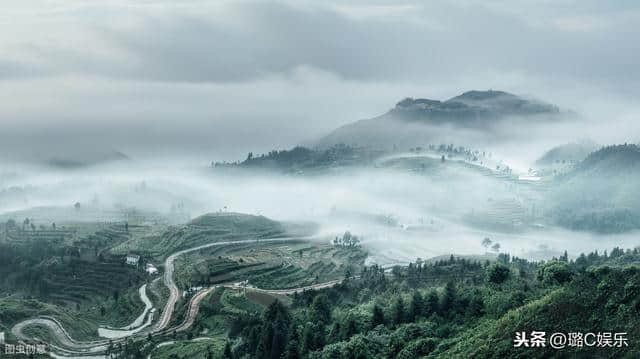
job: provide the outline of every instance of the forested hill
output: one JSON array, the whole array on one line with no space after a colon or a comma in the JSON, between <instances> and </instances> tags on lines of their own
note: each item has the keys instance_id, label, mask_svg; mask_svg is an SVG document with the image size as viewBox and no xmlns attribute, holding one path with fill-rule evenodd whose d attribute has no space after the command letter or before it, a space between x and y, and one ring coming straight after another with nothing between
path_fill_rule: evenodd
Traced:
<instances>
[{"instance_id":1,"label":"forested hill","mask_svg":"<svg viewBox=\"0 0 640 359\"><path fill-rule=\"evenodd\" d=\"M471 125L478 121L496 120L506 116L554 115L561 113L558 107L538 101L527 99L502 91L475 91L469 91L445 101L407 98L399 102L387 115L396 117L401 120L420 121L431 123L447 123Z\"/></svg>"},{"instance_id":2,"label":"forested hill","mask_svg":"<svg viewBox=\"0 0 640 359\"><path fill-rule=\"evenodd\" d=\"M276 301L260 315L244 315L237 318L232 327L226 353L229 357L276 358L511 358L637 358L640 353L640 272L637 266L640 259L639 251L614 248L610 255L594 252L571 260L565 255L545 263L534 263L504 254L494 263L481 263L452 257L433 263L413 263L406 267L395 267L390 274L375 266L365 269L359 279L350 279L337 287L320 291L310 291L294 296L292 306L287 306ZM529 339L533 331L544 332L545 346L513 345L517 333L523 333ZM589 345L577 345L566 340L570 333L594 333ZM565 336L564 345L551 347L549 339L554 332ZM605 336L612 338L606 343L601 339Z\"/></svg>"},{"instance_id":3,"label":"forested hill","mask_svg":"<svg viewBox=\"0 0 640 359\"><path fill-rule=\"evenodd\" d=\"M598 150L599 146L595 142L587 140L566 144L554 147L546 152L536 161L536 165L545 166L551 165L555 163L576 163L582 161L594 151Z\"/></svg>"},{"instance_id":4,"label":"forested hill","mask_svg":"<svg viewBox=\"0 0 640 359\"><path fill-rule=\"evenodd\" d=\"M366 165L381 155L381 151L375 151L359 147L348 146L343 144L339 144L326 149L310 149L305 147L297 146L290 150L274 150L265 154L257 155L250 153L244 161L235 163L214 163L213 167L226 167L256 169L268 169L294 173L312 170L319 170L331 168L351 166L361 166Z\"/></svg>"},{"instance_id":5,"label":"forested hill","mask_svg":"<svg viewBox=\"0 0 640 359\"><path fill-rule=\"evenodd\" d=\"M589 172L589 174L606 176L624 173L636 173L640 168L640 146L633 144L624 144L620 145L608 146L592 153L583 160L576 168L577 173Z\"/></svg>"},{"instance_id":6,"label":"forested hill","mask_svg":"<svg viewBox=\"0 0 640 359\"><path fill-rule=\"evenodd\" d=\"M552 209L551 213L558 224L573 230L585 230L603 233L618 233L632 230L640 229L640 193L637 188L640 181L640 148L636 145L628 144L605 147L591 154L571 171L558 177L551 192L547 197Z\"/></svg>"}]
</instances>

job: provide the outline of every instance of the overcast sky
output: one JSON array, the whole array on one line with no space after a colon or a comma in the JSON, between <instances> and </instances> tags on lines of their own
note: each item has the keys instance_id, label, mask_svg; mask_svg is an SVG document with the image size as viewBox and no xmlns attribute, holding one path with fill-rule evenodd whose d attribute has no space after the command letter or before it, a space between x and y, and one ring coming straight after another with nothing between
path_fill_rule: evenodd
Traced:
<instances>
[{"instance_id":1,"label":"overcast sky","mask_svg":"<svg viewBox=\"0 0 640 359\"><path fill-rule=\"evenodd\" d=\"M640 4L636 1L559 0L547 1L354 1L334 3L327 1L268 2L173 0L4 0L0 8L0 148L5 152L40 151L51 146L88 146L107 147L135 154L197 153L204 158L229 159L251 150L258 152L308 141L342 124L383 113L405 96L445 99L470 89L499 89L532 96L580 112L609 130L613 121L633 130L640 108L637 99L640 92ZM603 141L637 140L621 129L597 132Z\"/></svg>"}]
</instances>

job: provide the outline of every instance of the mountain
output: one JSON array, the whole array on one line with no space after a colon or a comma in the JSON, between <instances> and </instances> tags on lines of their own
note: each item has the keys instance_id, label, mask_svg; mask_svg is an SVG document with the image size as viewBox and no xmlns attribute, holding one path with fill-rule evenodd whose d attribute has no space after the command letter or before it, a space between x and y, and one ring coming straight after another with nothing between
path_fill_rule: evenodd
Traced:
<instances>
[{"instance_id":1,"label":"mountain","mask_svg":"<svg viewBox=\"0 0 640 359\"><path fill-rule=\"evenodd\" d=\"M500 91L478 91L472 90L443 102L435 100L423 99L414 99L408 98L400 101L390 113L402 120L411 121L422 121L430 123L449 123L457 125L480 125L479 121L490 121L509 116L523 116L557 114L560 112L556 106L533 100L525 99L509 93Z\"/></svg>"},{"instance_id":2,"label":"mountain","mask_svg":"<svg viewBox=\"0 0 640 359\"><path fill-rule=\"evenodd\" d=\"M640 173L640 146L633 144L618 145L608 146L592 153L577 165L576 173L583 173L587 172L591 175L596 175L603 176L608 178L612 175L618 176L622 174L631 174L635 175Z\"/></svg>"},{"instance_id":3,"label":"mountain","mask_svg":"<svg viewBox=\"0 0 640 359\"><path fill-rule=\"evenodd\" d=\"M422 145L427 141L436 136L443 126L453 126L459 129L490 131L495 124L507 119L523 119L541 121L554 121L567 114L554 105L500 91L480 91L472 90L444 101L418 98L407 98L399 102L390 110L381 116L348 124L331 132L316 143L320 147L326 147L337 144L360 145L379 147L388 147L394 144L401 144L409 146Z\"/></svg>"},{"instance_id":4,"label":"mountain","mask_svg":"<svg viewBox=\"0 0 640 359\"><path fill-rule=\"evenodd\" d=\"M574 163L582 161L590 154L599 148L598 144L590 140L583 140L575 143L570 143L554 147L543 154L536 162L537 165L542 166L548 166L557 163Z\"/></svg>"},{"instance_id":5,"label":"mountain","mask_svg":"<svg viewBox=\"0 0 640 359\"><path fill-rule=\"evenodd\" d=\"M60 154L47 158L44 162L49 166L64 169L68 169L79 168L119 161L130 160L128 156L121 152L117 151L108 151L104 152L100 151L89 151L80 153L76 152L72 153Z\"/></svg>"}]
</instances>

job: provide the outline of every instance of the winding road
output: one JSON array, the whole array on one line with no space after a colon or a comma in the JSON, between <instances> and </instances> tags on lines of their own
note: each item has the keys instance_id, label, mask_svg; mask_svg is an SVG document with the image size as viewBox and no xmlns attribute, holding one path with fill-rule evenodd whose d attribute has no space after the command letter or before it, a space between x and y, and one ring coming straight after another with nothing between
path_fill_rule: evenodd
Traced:
<instances>
[{"instance_id":1,"label":"winding road","mask_svg":"<svg viewBox=\"0 0 640 359\"><path fill-rule=\"evenodd\" d=\"M170 294L159 319L150 331L134 331L128 335L111 340L81 341L74 340L64 328L61 323L52 317L42 316L23 321L13 326L11 330L13 335L22 340L31 340L36 339L24 333L25 328L31 326L39 326L48 328L61 346L49 345L53 349L52 357L69 359L74 358L108 358L103 354L110 344L114 345L129 339L143 338L146 334L151 333L160 335L187 330L193 325L197 316L200 304L204 298L216 288L221 287L236 289L245 288L266 293L285 295L315 289L322 289L334 286L342 282L342 280L335 280L304 287L278 290L279 289L263 289L232 284L222 284L204 288L191 297L185 318L181 323L173 327L168 327L175 309L176 304L180 297L180 292L173 278L175 259L184 254L212 247L219 246L250 243L251 239L234 241L215 242L179 251L172 254L165 260L164 284L169 288ZM275 239L259 239L256 243L273 242L281 242L301 239L299 238L277 238ZM149 325L153 316L151 315L145 326Z\"/></svg>"}]
</instances>

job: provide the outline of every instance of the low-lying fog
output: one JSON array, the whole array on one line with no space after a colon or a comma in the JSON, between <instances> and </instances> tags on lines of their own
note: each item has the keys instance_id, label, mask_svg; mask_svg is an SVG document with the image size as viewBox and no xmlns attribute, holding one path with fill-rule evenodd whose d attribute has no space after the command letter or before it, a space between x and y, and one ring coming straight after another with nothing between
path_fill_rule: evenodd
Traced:
<instances>
[{"instance_id":1,"label":"low-lying fog","mask_svg":"<svg viewBox=\"0 0 640 359\"><path fill-rule=\"evenodd\" d=\"M476 229L462 223L461 216L480 209L490 200L517 198L526 207L527 197L497 179L461 172L454 177L441 180L405 171L384 169L354 170L315 176L298 175L290 176L190 166L177 162L146 162L130 161L121 164L67 171L25 167L2 173L0 180L0 220L14 218L19 224L24 217L32 218L36 225L80 221L124 220L124 209L137 209L139 213L150 213L148 219L168 218L176 224L208 212L228 211L263 215L276 220L317 222L320 226L318 239L328 241L348 230L359 237L371 253L370 261L384 264L409 262L419 257L424 259L447 254L483 254L488 251L480 243L486 236L501 246L500 251L532 259L547 259L568 249L570 256L576 256L581 252L609 250L615 246L631 248L637 245L637 236L633 234L609 236L596 235L542 227L515 234L501 233Z\"/></svg>"}]
</instances>

